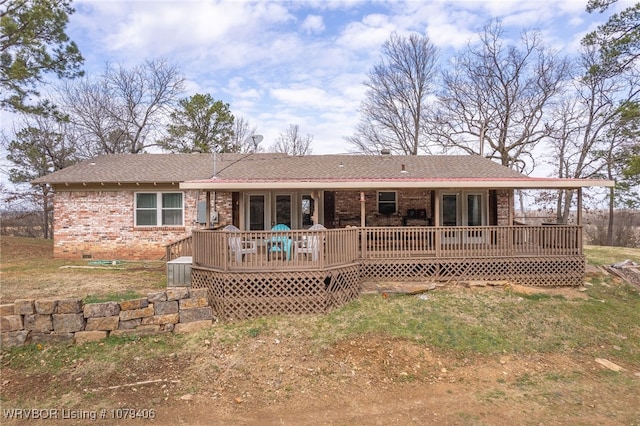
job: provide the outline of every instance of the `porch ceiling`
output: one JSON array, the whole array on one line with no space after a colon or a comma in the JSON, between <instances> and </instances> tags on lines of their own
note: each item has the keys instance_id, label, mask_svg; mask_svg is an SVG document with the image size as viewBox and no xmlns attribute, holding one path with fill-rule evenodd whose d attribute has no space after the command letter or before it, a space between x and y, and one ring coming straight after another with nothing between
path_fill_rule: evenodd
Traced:
<instances>
[{"instance_id":1,"label":"porch ceiling","mask_svg":"<svg viewBox=\"0 0 640 426\"><path fill-rule=\"evenodd\" d=\"M528 177L519 179L464 179L460 178L432 179L401 178L387 179L334 179L292 180L276 179L255 180L221 179L223 178L189 181L180 183L180 189L223 190L234 190L238 191L255 190L300 189L307 189L318 190L323 189L340 190L390 189L413 188L445 189L456 188L523 189L573 189L585 187L613 187L615 182L607 180L543 178L532 178Z\"/></svg>"}]
</instances>

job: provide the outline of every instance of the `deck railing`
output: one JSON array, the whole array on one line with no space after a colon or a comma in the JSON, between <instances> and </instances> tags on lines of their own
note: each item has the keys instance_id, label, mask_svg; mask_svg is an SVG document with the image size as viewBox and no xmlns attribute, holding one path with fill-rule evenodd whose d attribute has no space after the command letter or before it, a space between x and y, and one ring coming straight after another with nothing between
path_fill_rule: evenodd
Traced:
<instances>
[{"instance_id":1,"label":"deck railing","mask_svg":"<svg viewBox=\"0 0 640 426\"><path fill-rule=\"evenodd\" d=\"M361 258L401 258L426 256L431 257L498 257L519 255L540 256L569 255L582 255L582 227L570 225L554 225L552 226L512 226L500 227L494 226L470 227L405 227L401 228L379 227L370 227L362 229Z\"/></svg>"},{"instance_id":2,"label":"deck railing","mask_svg":"<svg viewBox=\"0 0 640 426\"><path fill-rule=\"evenodd\" d=\"M227 271L238 270L261 270L266 268L279 270L300 269L322 269L354 263L358 261L359 251L359 230L355 228L347 229L272 231L212 231L198 230L193 232L193 265L208 268Z\"/></svg>"},{"instance_id":3,"label":"deck railing","mask_svg":"<svg viewBox=\"0 0 640 426\"><path fill-rule=\"evenodd\" d=\"M424 257L443 258L480 258L522 256L541 257L545 256L582 255L582 227L571 225L556 225L552 226L526 226L438 227L376 227L317 230L263 231L218 231L198 230L193 232L193 265L225 271L242 270L259 270L267 268L271 270L321 269L354 263L362 259L395 259Z\"/></svg>"}]
</instances>

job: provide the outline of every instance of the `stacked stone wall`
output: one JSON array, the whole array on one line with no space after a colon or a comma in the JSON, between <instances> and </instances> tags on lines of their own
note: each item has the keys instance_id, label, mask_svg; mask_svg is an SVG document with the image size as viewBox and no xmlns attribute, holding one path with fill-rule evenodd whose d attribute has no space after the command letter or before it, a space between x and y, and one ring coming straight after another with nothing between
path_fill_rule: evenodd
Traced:
<instances>
[{"instance_id":1,"label":"stacked stone wall","mask_svg":"<svg viewBox=\"0 0 640 426\"><path fill-rule=\"evenodd\" d=\"M19 299L10 304L0 305L0 333L2 350L12 347L35 343L49 343L70 342L81 343L100 340L110 336L125 336L129 335L142 336L174 332L179 333L196 331L212 325L213 313L208 301L206 289L193 289L185 287L177 287L154 293L149 293L147 297L117 302L83 303L81 299Z\"/></svg>"}]
</instances>

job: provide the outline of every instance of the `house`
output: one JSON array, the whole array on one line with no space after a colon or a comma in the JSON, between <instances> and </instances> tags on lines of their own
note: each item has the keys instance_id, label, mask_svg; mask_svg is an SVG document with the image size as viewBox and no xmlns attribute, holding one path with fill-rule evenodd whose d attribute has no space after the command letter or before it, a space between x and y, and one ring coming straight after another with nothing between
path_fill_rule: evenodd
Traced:
<instances>
[{"instance_id":1,"label":"house","mask_svg":"<svg viewBox=\"0 0 640 426\"><path fill-rule=\"evenodd\" d=\"M585 266L582 248L582 187L614 185L609 181L528 177L479 156L316 155L254 154L171 154L103 155L33 181L51 184L54 190L54 256L59 258L112 259L168 259L181 255L194 256L191 275L194 286L207 287L220 316L234 318L288 310L294 312L323 311L357 297L362 279L416 280L421 279L455 280L466 279L511 280L531 285L581 285ZM514 223L514 192L519 189L577 189L578 214L576 225L534 226ZM252 312L246 312L245 300L252 297L260 301ZM320 249L308 256L310 241L321 241ZM275 224L285 224L290 231L270 231ZM313 224L322 224L326 230L309 230ZM239 231L220 230L233 223ZM238 252L238 241L245 245L243 253Z\"/></svg>"}]
</instances>

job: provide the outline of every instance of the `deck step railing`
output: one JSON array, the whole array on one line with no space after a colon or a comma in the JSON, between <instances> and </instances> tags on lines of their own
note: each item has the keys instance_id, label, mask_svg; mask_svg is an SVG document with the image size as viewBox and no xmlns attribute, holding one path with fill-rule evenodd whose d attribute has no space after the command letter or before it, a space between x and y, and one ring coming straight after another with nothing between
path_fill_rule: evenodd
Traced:
<instances>
[{"instance_id":1,"label":"deck step railing","mask_svg":"<svg viewBox=\"0 0 640 426\"><path fill-rule=\"evenodd\" d=\"M186 237L171 243L166 246L166 262L171 261L183 256L193 256L193 239L192 234Z\"/></svg>"}]
</instances>

